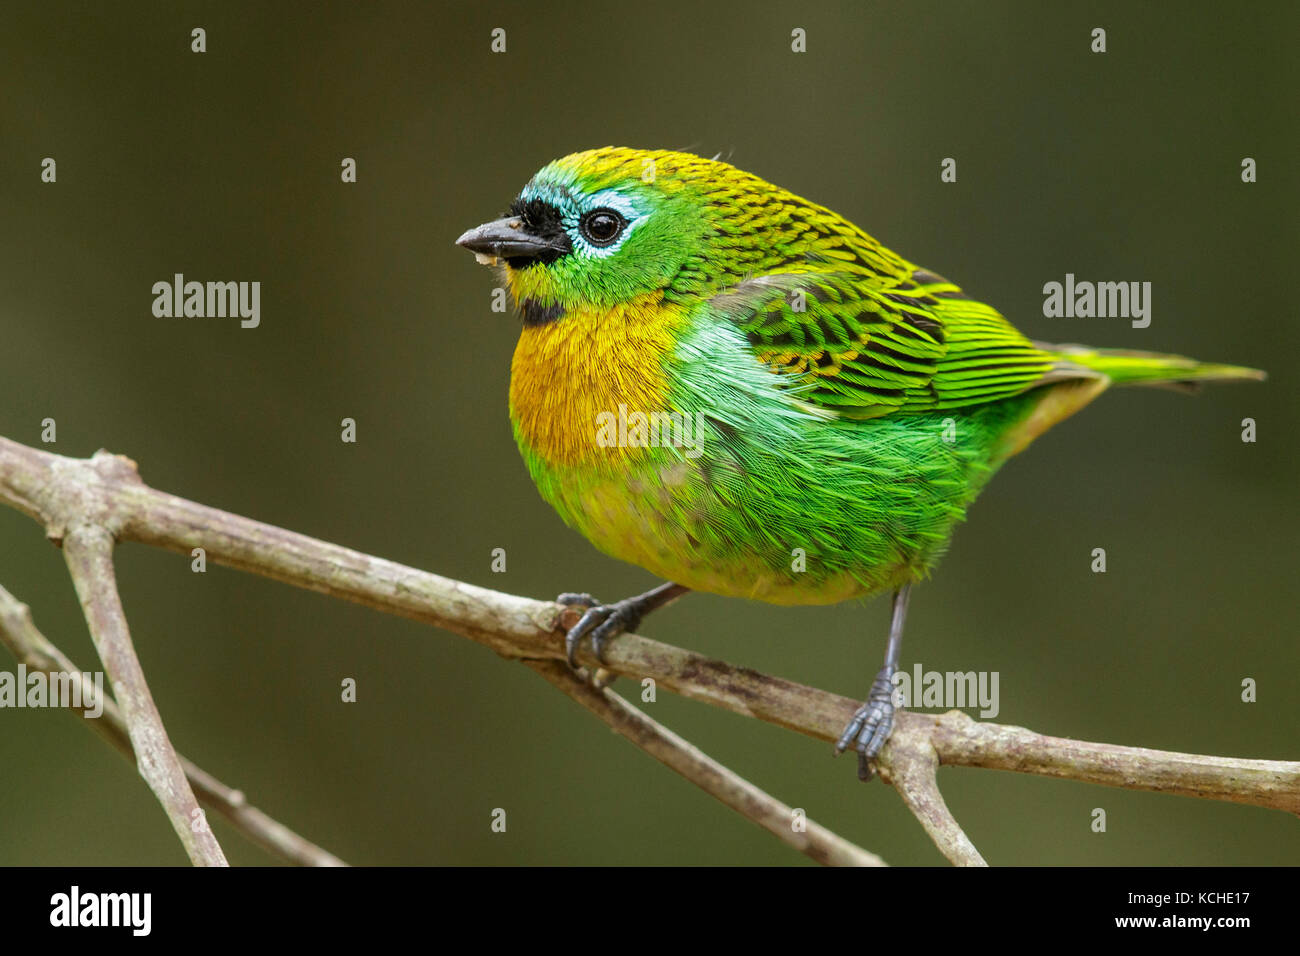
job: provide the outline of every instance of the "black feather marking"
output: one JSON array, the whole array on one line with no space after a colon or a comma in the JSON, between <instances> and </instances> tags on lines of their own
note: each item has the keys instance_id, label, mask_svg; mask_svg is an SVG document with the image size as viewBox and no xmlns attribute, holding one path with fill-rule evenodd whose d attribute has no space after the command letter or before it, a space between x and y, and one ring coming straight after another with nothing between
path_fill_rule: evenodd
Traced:
<instances>
[{"instance_id":1,"label":"black feather marking","mask_svg":"<svg viewBox=\"0 0 1300 956\"><path fill-rule=\"evenodd\" d=\"M942 344L945 340L945 335L941 324L936 326L935 330L928 333L928 337L915 323L910 324L903 322L891 326L890 335L900 335L906 338L932 345L934 343Z\"/></svg>"},{"instance_id":2,"label":"black feather marking","mask_svg":"<svg viewBox=\"0 0 1300 956\"><path fill-rule=\"evenodd\" d=\"M878 360L866 352L861 352L856 358L852 360L850 364L876 369L896 375L903 375L920 376L928 373L906 369L902 369L897 366ZM921 359L914 362L928 367L929 375L934 372L935 364L933 360Z\"/></svg>"},{"instance_id":3,"label":"black feather marking","mask_svg":"<svg viewBox=\"0 0 1300 956\"><path fill-rule=\"evenodd\" d=\"M876 386L859 386L855 388L855 392L867 394L883 398L899 398L905 395L907 389L901 388L892 388Z\"/></svg>"},{"instance_id":4,"label":"black feather marking","mask_svg":"<svg viewBox=\"0 0 1300 956\"><path fill-rule=\"evenodd\" d=\"M856 314L855 318L861 325L869 327L874 326L878 326L887 320L883 313L865 309Z\"/></svg>"},{"instance_id":5,"label":"black feather marking","mask_svg":"<svg viewBox=\"0 0 1300 956\"><path fill-rule=\"evenodd\" d=\"M942 323L928 316L912 313L906 313L906 323L919 330L932 336L941 342L944 340Z\"/></svg>"},{"instance_id":6,"label":"black feather marking","mask_svg":"<svg viewBox=\"0 0 1300 956\"><path fill-rule=\"evenodd\" d=\"M519 218L524 231L537 238L555 242L560 248L545 251L536 256L508 257L506 261L512 268L521 269L535 262L549 264L572 251L571 241L563 225L560 210L552 204L539 199L524 201L517 197L511 204L509 215Z\"/></svg>"},{"instance_id":7,"label":"black feather marking","mask_svg":"<svg viewBox=\"0 0 1300 956\"><path fill-rule=\"evenodd\" d=\"M845 336L842 328L837 329L832 326L835 317L829 315L817 316L817 326L823 336L823 341L827 343L833 343L844 344Z\"/></svg>"},{"instance_id":8,"label":"black feather marking","mask_svg":"<svg viewBox=\"0 0 1300 956\"><path fill-rule=\"evenodd\" d=\"M879 356L883 356L896 359L902 361L914 363L925 363L929 360L923 359L918 359L918 357L894 350L882 344L876 339L871 339L866 343L865 350Z\"/></svg>"},{"instance_id":9,"label":"black feather marking","mask_svg":"<svg viewBox=\"0 0 1300 956\"><path fill-rule=\"evenodd\" d=\"M544 325L556 320L564 314L564 307L558 304L544 305L530 298L522 302L520 307L524 326L532 327Z\"/></svg>"}]
</instances>

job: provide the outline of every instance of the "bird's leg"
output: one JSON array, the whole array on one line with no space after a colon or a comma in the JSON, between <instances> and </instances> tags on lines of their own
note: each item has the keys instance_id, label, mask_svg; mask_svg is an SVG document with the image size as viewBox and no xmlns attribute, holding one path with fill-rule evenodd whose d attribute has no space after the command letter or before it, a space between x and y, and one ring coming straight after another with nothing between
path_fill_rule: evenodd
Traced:
<instances>
[{"instance_id":1,"label":"bird's leg","mask_svg":"<svg viewBox=\"0 0 1300 956\"><path fill-rule=\"evenodd\" d=\"M895 709L892 698L893 687L892 678L898 667L901 649L901 642L911 586L910 582L894 592L892 602L892 618L885 662L872 684L867 700L856 712L836 743L836 754L842 753L855 739L858 756L858 777L864 782L871 779L872 773L869 761L875 758L888 738L893 726Z\"/></svg>"},{"instance_id":2,"label":"bird's leg","mask_svg":"<svg viewBox=\"0 0 1300 956\"><path fill-rule=\"evenodd\" d=\"M610 604L603 604L587 593L563 593L556 598L558 604L585 607L586 611L578 621L566 634L566 656L571 667L577 668L576 657L577 648L584 637L589 636L595 657L604 664L604 645L617 634L636 629L645 615L673 601L691 589L671 582L667 582L645 593Z\"/></svg>"}]
</instances>

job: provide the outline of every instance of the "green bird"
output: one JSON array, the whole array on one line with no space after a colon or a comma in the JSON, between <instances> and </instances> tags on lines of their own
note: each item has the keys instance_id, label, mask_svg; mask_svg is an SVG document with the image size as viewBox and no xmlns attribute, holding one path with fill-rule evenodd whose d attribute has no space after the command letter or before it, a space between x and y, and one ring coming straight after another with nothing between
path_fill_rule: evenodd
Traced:
<instances>
[{"instance_id":1,"label":"green bird","mask_svg":"<svg viewBox=\"0 0 1300 956\"><path fill-rule=\"evenodd\" d=\"M1258 370L1153 353L1032 342L995 310L940 276L909 262L841 216L728 164L684 153L611 147L572 154L544 166L523 188L505 217L467 231L457 242L500 271L521 312L523 328L512 362L510 415L517 444L543 499L602 551L651 571L669 582L636 597L605 605L586 594L561 594L559 601L587 608L565 637L571 665L585 636L599 661L609 638L638 626L643 616L691 589L788 605L825 604L891 591L894 605L884 665L835 749L855 745L863 780L894 725L892 690L911 585L932 570L969 505L1002 463L1113 384L1185 386L1203 381L1263 379Z\"/></svg>"}]
</instances>

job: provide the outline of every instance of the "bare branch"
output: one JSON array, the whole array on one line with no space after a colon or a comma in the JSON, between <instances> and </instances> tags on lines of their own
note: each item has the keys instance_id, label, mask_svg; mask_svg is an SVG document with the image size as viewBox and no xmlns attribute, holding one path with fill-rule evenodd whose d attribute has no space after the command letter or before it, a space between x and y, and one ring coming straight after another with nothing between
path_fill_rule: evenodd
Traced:
<instances>
[{"instance_id":1,"label":"bare branch","mask_svg":"<svg viewBox=\"0 0 1300 956\"><path fill-rule=\"evenodd\" d=\"M83 707L71 711L83 718L84 723L129 760L135 762L135 755L125 723L115 702L106 694L96 703L96 687L84 673L38 630L27 607L0 585L0 640L20 663L49 675L67 675L80 683ZM181 755L180 761L193 790L204 807L221 815L232 827L263 848L289 862L306 866L346 866L341 860L297 834L249 803L242 792L229 787ZM89 715L98 705L102 705L102 712L97 718Z\"/></svg>"},{"instance_id":2,"label":"bare branch","mask_svg":"<svg viewBox=\"0 0 1300 956\"><path fill-rule=\"evenodd\" d=\"M611 726L614 730L658 760L795 849L822 864L840 866L886 866L881 858L853 844L811 820L804 820L804 831L794 830L794 810L711 758L607 688L597 690L575 673L564 662L527 660L526 664L559 689Z\"/></svg>"},{"instance_id":3,"label":"bare branch","mask_svg":"<svg viewBox=\"0 0 1300 956\"><path fill-rule=\"evenodd\" d=\"M943 854L952 863L963 866L987 866L986 862L953 817L937 785L938 757L930 741L910 734L893 745L887 778Z\"/></svg>"},{"instance_id":4,"label":"bare branch","mask_svg":"<svg viewBox=\"0 0 1300 956\"><path fill-rule=\"evenodd\" d=\"M1020 727L976 721L958 710L935 716L909 715L932 723L922 731L929 733L942 764L1016 771L1110 786L1256 805L1300 814L1300 762L1220 757L1089 742L1043 735Z\"/></svg>"},{"instance_id":5,"label":"bare branch","mask_svg":"<svg viewBox=\"0 0 1300 956\"><path fill-rule=\"evenodd\" d=\"M112 560L113 538L104 528L83 523L70 529L64 541L64 552L92 637L120 705L142 776L157 796L193 863L208 866L224 866L228 863L196 801L178 757L166 733L133 646L117 590Z\"/></svg>"},{"instance_id":6,"label":"bare branch","mask_svg":"<svg viewBox=\"0 0 1300 956\"><path fill-rule=\"evenodd\" d=\"M571 624L573 610L448 579L159 492L141 483L130 460L100 452L90 460L67 459L0 438L0 502L10 503L42 523L51 539L58 542L87 513L121 540L132 540L185 554L202 547L212 561L437 626L491 647L503 656L531 661L555 661L564 658L563 624ZM1191 755L1047 737L1022 728L976 722L954 710L944 715L898 713L894 734L878 761L882 774L899 786L928 786L906 765L932 751L940 764L988 767L1123 787L1229 801L1300 812L1300 762ZM607 648L607 670L636 679L652 677L660 688L833 742L859 701L731 665L636 635L623 635ZM940 846L975 863L978 853L929 812L929 826L941 829ZM585 650L579 657L589 665L594 664Z\"/></svg>"}]
</instances>

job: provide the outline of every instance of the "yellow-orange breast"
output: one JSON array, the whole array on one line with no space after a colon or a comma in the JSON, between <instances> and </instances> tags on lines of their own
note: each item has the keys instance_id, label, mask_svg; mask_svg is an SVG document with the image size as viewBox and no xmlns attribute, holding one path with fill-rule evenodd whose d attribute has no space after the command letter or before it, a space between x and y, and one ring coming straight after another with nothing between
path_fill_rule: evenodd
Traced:
<instances>
[{"instance_id":1,"label":"yellow-orange breast","mask_svg":"<svg viewBox=\"0 0 1300 956\"><path fill-rule=\"evenodd\" d=\"M610 456L610 450L596 444L601 413L618 415L620 408L648 413L666 410L668 383L664 367L684 318L679 307L662 305L660 293L641 296L609 309L578 307L547 323L524 327L513 357L510 390L510 413L521 438L533 453L552 465L575 465Z\"/></svg>"}]
</instances>

